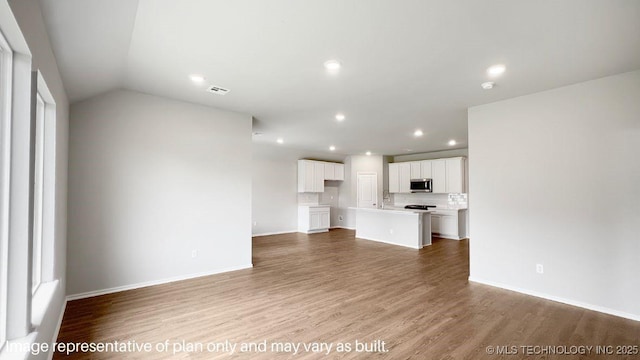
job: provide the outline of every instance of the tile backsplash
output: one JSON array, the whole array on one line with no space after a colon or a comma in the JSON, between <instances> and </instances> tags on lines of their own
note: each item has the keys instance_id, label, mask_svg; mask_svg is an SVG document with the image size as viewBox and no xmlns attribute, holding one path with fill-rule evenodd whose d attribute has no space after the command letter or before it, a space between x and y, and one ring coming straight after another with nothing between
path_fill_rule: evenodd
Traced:
<instances>
[{"instance_id":1,"label":"tile backsplash","mask_svg":"<svg viewBox=\"0 0 640 360\"><path fill-rule=\"evenodd\" d=\"M319 194L317 193L298 193L298 205L314 205L319 204Z\"/></svg>"},{"instance_id":2,"label":"tile backsplash","mask_svg":"<svg viewBox=\"0 0 640 360\"><path fill-rule=\"evenodd\" d=\"M412 193L410 194L392 194L390 203L394 206L400 207L411 204L426 205L434 205L439 207L458 208L466 208L468 204L467 199L467 194L465 193L438 194L426 193Z\"/></svg>"}]
</instances>

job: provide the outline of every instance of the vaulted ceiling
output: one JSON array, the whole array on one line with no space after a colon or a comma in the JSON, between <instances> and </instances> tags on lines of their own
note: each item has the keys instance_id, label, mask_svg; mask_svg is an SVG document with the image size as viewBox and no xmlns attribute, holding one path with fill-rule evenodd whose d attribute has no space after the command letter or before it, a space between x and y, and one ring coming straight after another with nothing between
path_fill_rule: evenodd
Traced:
<instances>
[{"instance_id":1,"label":"vaulted ceiling","mask_svg":"<svg viewBox=\"0 0 640 360\"><path fill-rule=\"evenodd\" d=\"M325 152L333 144L338 154L374 153L392 155L448 149L451 138L458 142L453 148L467 147L467 108L640 68L640 0L561 0L515 1L493 0L321 0L41 0L44 16L65 85L72 102L80 101L120 87L166 97L246 113L254 116L254 142L273 142L282 137L284 145ZM506 73L492 80L485 71L493 64L506 64ZM338 59L343 66L337 73L329 73L322 65L329 59ZM204 91L209 84L232 90L224 97ZM194 85L188 75L201 73L207 81ZM490 80L497 84L492 90L483 90L479 84ZM335 113L343 113L347 119L338 123ZM415 129L423 129L423 137L413 137Z\"/></svg>"}]
</instances>

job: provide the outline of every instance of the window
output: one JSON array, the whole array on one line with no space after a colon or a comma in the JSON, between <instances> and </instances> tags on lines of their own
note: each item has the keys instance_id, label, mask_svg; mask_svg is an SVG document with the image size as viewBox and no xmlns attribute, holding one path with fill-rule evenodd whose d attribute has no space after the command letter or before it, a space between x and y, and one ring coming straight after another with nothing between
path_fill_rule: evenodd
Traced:
<instances>
[{"instance_id":1,"label":"window","mask_svg":"<svg viewBox=\"0 0 640 360\"><path fill-rule=\"evenodd\" d=\"M8 231L9 211L9 173L10 125L11 107L12 59L12 51L2 33L0 33L0 351L6 342L7 318L7 299L8 261L8 241L9 235Z\"/></svg>"},{"instance_id":2,"label":"window","mask_svg":"<svg viewBox=\"0 0 640 360\"><path fill-rule=\"evenodd\" d=\"M44 179L44 159L45 103L39 91L36 95L35 141L34 172L34 199L32 259L32 293L35 293L42 281L43 245L43 201Z\"/></svg>"}]
</instances>

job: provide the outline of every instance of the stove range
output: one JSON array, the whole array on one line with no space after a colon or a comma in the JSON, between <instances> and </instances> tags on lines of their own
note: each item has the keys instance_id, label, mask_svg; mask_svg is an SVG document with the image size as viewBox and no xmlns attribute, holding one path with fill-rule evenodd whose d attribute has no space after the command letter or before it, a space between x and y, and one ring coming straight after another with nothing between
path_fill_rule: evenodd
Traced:
<instances>
[{"instance_id":1,"label":"stove range","mask_svg":"<svg viewBox=\"0 0 640 360\"><path fill-rule=\"evenodd\" d=\"M429 208L436 208L436 206L434 205L407 205L406 204L405 209L420 210L429 210Z\"/></svg>"}]
</instances>

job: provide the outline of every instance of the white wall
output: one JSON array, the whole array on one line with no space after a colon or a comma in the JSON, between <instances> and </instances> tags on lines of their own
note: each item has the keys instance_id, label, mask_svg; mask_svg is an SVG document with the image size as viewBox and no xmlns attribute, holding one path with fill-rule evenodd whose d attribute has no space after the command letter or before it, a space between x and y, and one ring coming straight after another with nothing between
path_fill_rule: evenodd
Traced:
<instances>
[{"instance_id":1,"label":"white wall","mask_svg":"<svg viewBox=\"0 0 640 360\"><path fill-rule=\"evenodd\" d=\"M252 202L252 211L253 235L259 235L297 231L297 209L299 196L297 192L297 160L306 158L320 160L343 162L345 156L334 154L313 152L277 145L258 143L253 143L252 148L253 159L252 164L253 183L252 188L253 197ZM319 200L318 194L312 194L311 198L315 201Z\"/></svg>"},{"instance_id":2,"label":"white wall","mask_svg":"<svg viewBox=\"0 0 640 360\"><path fill-rule=\"evenodd\" d=\"M53 295L51 301L37 330L37 336L34 341L39 343L50 342L57 331L58 322L61 316L65 302L65 284L67 237L67 168L68 146L68 101L42 17L39 2L35 0L11 0L9 4L32 54L32 70L40 70L56 103L55 151L47 153L47 159L54 160L54 166L48 170L54 170L55 188L54 196L55 206L52 210L54 215L53 228L53 277L59 280L60 284ZM37 356L30 356L34 359L47 359L47 353Z\"/></svg>"},{"instance_id":3,"label":"white wall","mask_svg":"<svg viewBox=\"0 0 640 360\"><path fill-rule=\"evenodd\" d=\"M251 116L128 91L118 90L75 104L71 107L70 126L68 295L163 281L167 279L251 267ZM198 257L192 258L194 249Z\"/></svg>"},{"instance_id":4,"label":"white wall","mask_svg":"<svg viewBox=\"0 0 640 360\"><path fill-rule=\"evenodd\" d=\"M473 205L470 225L474 235L470 243L470 279L560 300L640 320L640 160L640 70L469 109L469 156L474 159L470 164L470 201ZM544 264L544 275L536 274L536 264Z\"/></svg>"}]
</instances>

